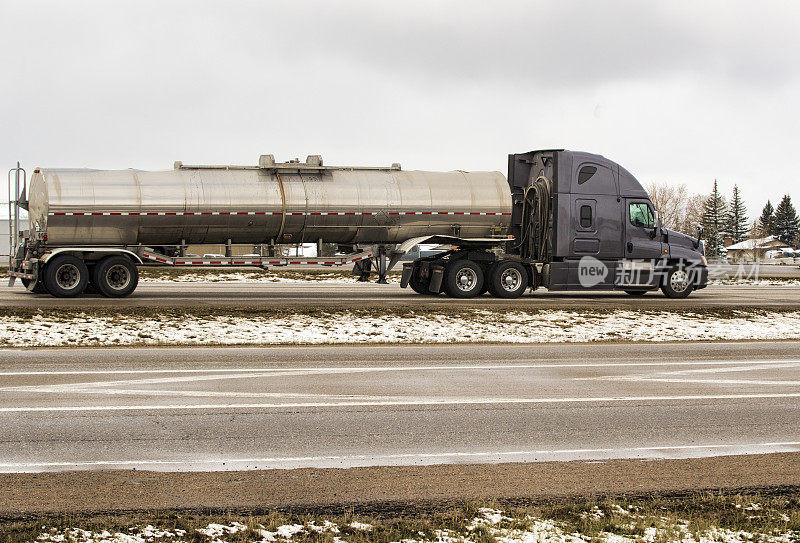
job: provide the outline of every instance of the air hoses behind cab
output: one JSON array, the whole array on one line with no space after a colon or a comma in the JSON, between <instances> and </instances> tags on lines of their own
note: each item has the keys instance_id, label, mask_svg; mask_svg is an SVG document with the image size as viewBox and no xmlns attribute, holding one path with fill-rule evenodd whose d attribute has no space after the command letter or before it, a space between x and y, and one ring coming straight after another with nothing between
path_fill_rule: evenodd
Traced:
<instances>
[{"instance_id":1,"label":"air hoses behind cab","mask_svg":"<svg viewBox=\"0 0 800 543\"><path fill-rule=\"evenodd\" d=\"M550 231L552 227L551 216L551 182L545 177L541 175L525 189L523 207L521 231L520 256L523 258L541 262L547 261L551 252L550 237Z\"/></svg>"}]
</instances>

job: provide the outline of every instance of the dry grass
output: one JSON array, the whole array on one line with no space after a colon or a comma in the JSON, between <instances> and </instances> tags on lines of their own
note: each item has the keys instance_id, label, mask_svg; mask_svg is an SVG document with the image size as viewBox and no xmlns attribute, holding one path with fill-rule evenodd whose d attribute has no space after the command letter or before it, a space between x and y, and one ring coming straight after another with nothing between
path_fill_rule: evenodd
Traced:
<instances>
[{"instance_id":1,"label":"dry grass","mask_svg":"<svg viewBox=\"0 0 800 543\"><path fill-rule=\"evenodd\" d=\"M291 538L294 543L333 543L335 535L350 543L386 543L405 540L435 540L441 530L457 537L467 537L475 543L495 543L494 531L484 526L469 527L484 507L502 510L506 517L495 527L519 530L529 529L536 519L551 520L565 533L579 533L591 542L609 533L640 540L647 529L657 528L655 542L675 540L682 533L698 537L712 528L749 532L757 540L764 536L794 533L794 540L800 537L800 495L796 489L768 495L754 493L698 493L677 497L634 497L563 499L519 504L513 500L487 503L427 504L393 506L376 504L329 509L209 512L205 511L173 511L93 515L31 516L0 520L0 542L34 541L45 527L64 532L76 528L98 532L104 531L128 533L134 528L150 525L167 530L185 530L187 536L173 540L188 541L208 541L207 537L195 531L212 523L229 525L234 522L242 523L248 529L224 536L224 541L257 541L261 539L260 529L275 531L279 526L295 524L307 525L331 521L339 527L340 533L316 533L307 529ZM372 525L371 532L349 527L355 521Z\"/></svg>"}]
</instances>

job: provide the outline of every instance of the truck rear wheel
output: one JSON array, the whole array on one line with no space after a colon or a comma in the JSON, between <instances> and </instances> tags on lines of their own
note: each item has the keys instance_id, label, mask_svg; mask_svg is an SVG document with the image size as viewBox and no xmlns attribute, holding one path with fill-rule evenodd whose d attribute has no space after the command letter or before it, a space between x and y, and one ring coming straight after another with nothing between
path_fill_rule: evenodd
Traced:
<instances>
[{"instance_id":1,"label":"truck rear wheel","mask_svg":"<svg viewBox=\"0 0 800 543\"><path fill-rule=\"evenodd\" d=\"M488 289L493 296L500 298L518 298L524 293L529 283L527 271L523 265L517 262L511 261L498 261L489 269L488 280Z\"/></svg>"},{"instance_id":2,"label":"truck rear wheel","mask_svg":"<svg viewBox=\"0 0 800 543\"><path fill-rule=\"evenodd\" d=\"M444 283L444 290L447 295L454 298L470 298L478 295L481 291L484 281L484 275L483 271L479 265L471 260L459 259L449 264L445 270Z\"/></svg>"},{"instance_id":3,"label":"truck rear wheel","mask_svg":"<svg viewBox=\"0 0 800 543\"><path fill-rule=\"evenodd\" d=\"M673 266L667 273L661 288L663 293L669 298L678 299L687 298L692 291L693 287L689 272L682 266Z\"/></svg>"},{"instance_id":4,"label":"truck rear wheel","mask_svg":"<svg viewBox=\"0 0 800 543\"><path fill-rule=\"evenodd\" d=\"M102 295L108 297L125 297L132 293L138 284L138 270L131 260L122 256L108 256L103 259L94 266L93 275L93 284Z\"/></svg>"},{"instance_id":5,"label":"truck rear wheel","mask_svg":"<svg viewBox=\"0 0 800 543\"><path fill-rule=\"evenodd\" d=\"M415 267L409 280L409 285L416 293L424 295L435 295L438 293L431 292L429 288L430 284L429 280L425 280L419 277L419 269Z\"/></svg>"},{"instance_id":6,"label":"truck rear wheel","mask_svg":"<svg viewBox=\"0 0 800 543\"><path fill-rule=\"evenodd\" d=\"M71 255L59 255L47 262L44 271L44 281L47 291L55 297L74 297L80 295L86 287L89 277L88 269L83 260Z\"/></svg>"}]
</instances>

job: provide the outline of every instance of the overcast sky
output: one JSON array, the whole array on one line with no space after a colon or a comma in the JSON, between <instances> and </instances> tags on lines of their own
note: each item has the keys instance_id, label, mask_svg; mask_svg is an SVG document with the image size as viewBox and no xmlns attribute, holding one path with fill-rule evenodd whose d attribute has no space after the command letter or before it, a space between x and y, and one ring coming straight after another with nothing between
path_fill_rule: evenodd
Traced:
<instances>
[{"instance_id":1,"label":"overcast sky","mask_svg":"<svg viewBox=\"0 0 800 543\"><path fill-rule=\"evenodd\" d=\"M260 154L272 153L280 160L321 153L327 164L384 165L400 161L405 169L506 170L507 153L557 147L600 153L622 164L642 181L686 182L694 192L709 192L716 177L726 194L738 182L755 216L769 197L774 202L787 192L800 201L800 176L795 158L800 148L800 1L565 1L533 2L404 0L400 2L362 1L143 1L53 2L0 0L0 165L7 169L18 159L26 166L165 169L174 162L255 164Z\"/></svg>"}]
</instances>

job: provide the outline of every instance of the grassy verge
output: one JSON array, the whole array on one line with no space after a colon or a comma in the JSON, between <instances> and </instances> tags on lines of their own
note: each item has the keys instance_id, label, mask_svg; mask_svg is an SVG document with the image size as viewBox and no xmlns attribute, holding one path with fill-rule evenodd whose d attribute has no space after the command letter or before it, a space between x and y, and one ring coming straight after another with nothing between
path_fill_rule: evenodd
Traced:
<instances>
[{"instance_id":1,"label":"grassy verge","mask_svg":"<svg viewBox=\"0 0 800 543\"><path fill-rule=\"evenodd\" d=\"M500 541L604 541L608 542L643 541L654 543L670 541L800 541L800 495L795 488L771 493L698 493L679 496L653 496L548 500L528 502L510 500L486 503L423 504L375 504L324 509L303 509L255 511L172 511L92 515L42 516L25 516L0 520L0 541L9 543L21 541L56 541L63 535L63 541L86 541L103 532L133 536L145 532L154 540L187 541L257 541L266 540L321 543L350 542L356 543L410 541L468 541L476 543L496 543ZM152 536L160 532L172 535Z\"/></svg>"},{"instance_id":2,"label":"grassy verge","mask_svg":"<svg viewBox=\"0 0 800 543\"><path fill-rule=\"evenodd\" d=\"M408 305L394 305L385 307L345 308L335 304L327 305L316 305L310 306L295 305L288 307L197 306L171 307L146 306L112 307L103 306L37 307L14 306L0 308L0 317L30 318L35 317L66 320L88 316L106 318L129 318L156 319L164 317L178 317L192 319L223 317L240 318L277 318L297 316L322 317L346 315L350 318L391 316L396 317L426 317L447 316L466 320L485 319L515 322L508 308L487 306L480 309L450 305L431 307ZM642 315L655 315L670 314L722 319L789 314L798 312L796 308L771 307L767 309L755 307L690 307L666 305L657 309L635 309L636 313ZM583 316L600 316L612 314L623 310L615 308L568 309L536 308L521 307L515 312L532 317L541 314L549 314L555 311L568 315Z\"/></svg>"}]
</instances>

